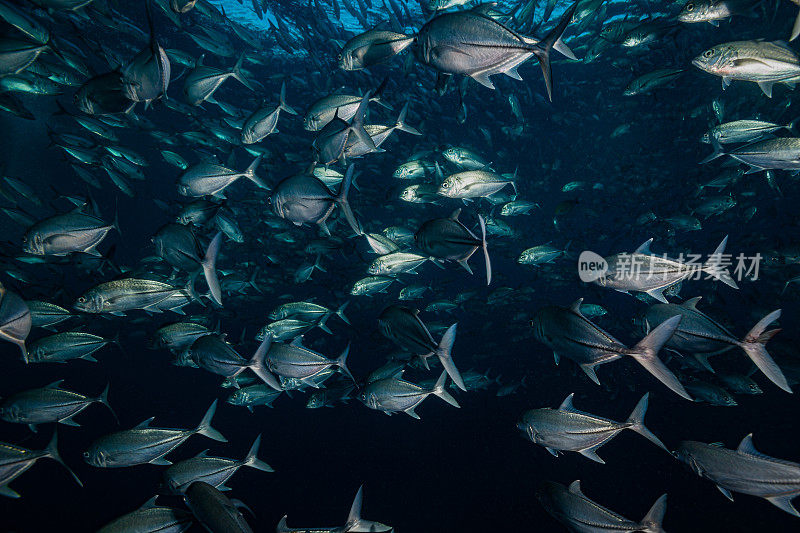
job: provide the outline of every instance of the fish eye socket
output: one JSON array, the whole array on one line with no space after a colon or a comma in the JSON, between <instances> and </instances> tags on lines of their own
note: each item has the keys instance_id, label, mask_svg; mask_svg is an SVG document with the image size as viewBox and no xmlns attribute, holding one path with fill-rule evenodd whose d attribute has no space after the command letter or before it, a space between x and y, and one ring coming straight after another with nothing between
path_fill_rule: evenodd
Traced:
<instances>
[{"instance_id":1,"label":"fish eye socket","mask_svg":"<svg viewBox=\"0 0 800 533\"><path fill-rule=\"evenodd\" d=\"M85 452L83 452L83 457L88 459L90 457L90 453L87 451Z\"/></svg>"},{"instance_id":2,"label":"fish eye socket","mask_svg":"<svg viewBox=\"0 0 800 533\"><path fill-rule=\"evenodd\" d=\"M694 6L695 7L693 3L690 3L686 5L686 10L690 12L694 10Z\"/></svg>"},{"instance_id":3,"label":"fish eye socket","mask_svg":"<svg viewBox=\"0 0 800 533\"><path fill-rule=\"evenodd\" d=\"M703 57L708 58L712 57L714 53L714 49L710 49L703 53Z\"/></svg>"},{"instance_id":4,"label":"fish eye socket","mask_svg":"<svg viewBox=\"0 0 800 533\"><path fill-rule=\"evenodd\" d=\"M78 298L78 302L80 303L84 303L86 302L86 298L82 296Z\"/></svg>"}]
</instances>

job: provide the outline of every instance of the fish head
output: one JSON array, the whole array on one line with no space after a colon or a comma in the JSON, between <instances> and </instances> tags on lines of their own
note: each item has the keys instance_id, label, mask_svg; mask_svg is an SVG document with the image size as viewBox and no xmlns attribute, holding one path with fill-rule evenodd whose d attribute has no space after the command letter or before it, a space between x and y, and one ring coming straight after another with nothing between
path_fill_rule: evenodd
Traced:
<instances>
[{"instance_id":1,"label":"fish head","mask_svg":"<svg viewBox=\"0 0 800 533\"><path fill-rule=\"evenodd\" d=\"M77 108L84 113L91 115L95 113L95 106L90 97L88 88L84 84L75 94L74 99L74 103Z\"/></svg>"},{"instance_id":2,"label":"fish head","mask_svg":"<svg viewBox=\"0 0 800 533\"><path fill-rule=\"evenodd\" d=\"M450 176L443 181L439 188L438 193L439 195L449 197L455 197L458 193L460 188L458 179L457 179L452 176Z\"/></svg>"},{"instance_id":3,"label":"fish head","mask_svg":"<svg viewBox=\"0 0 800 533\"><path fill-rule=\"evenodd\" d=\"M366 289L363 283L359 280L353 286L350 292L351 295L361 295L365 294L366 290Z\"/></svg>"},{"instance_id":4,"label":"fish head","mask_svg":"<svg viewBox=\"0 0 800 533\"><path fill-rule=\"evenodd\" d=\"M458 149L452 147L446 149L442 152L442 156L449 162L455 164L459 164L461 160L460 155Z\"/></svg>"},{"instance_id":5,"label":"fish head","mask_svg":"<svg viewBox=\"0 0 800 533\"><path fill-rule=\"evenodd\" d=\"M530 249L525 249L520 255L518 259L518 263L525 264L530 264L535 262L535 252Z\"/></svg>"},{"instance_id":6,"label":"fish head","mask_svg":"<svg viewBox=\"0 0 800 533\"><path fill-rule=\"evenodd\" d=\"M733 66L737 56L735 49L729 46L723 45L719 45L716 47L705 50L702 54L697 56L692 60L692 64L703 71L718 75L729 74L729 68Z\"/></svg>"},{"instance_id":7,"label":"fish head","mask_svg":"<svg viewBox=\"0 0 800 533\"><path fill-rule=\"evenodd\" d=\"M310 131L318 131L320 128L320 120L319 116L312 114L304 117L303 126L305 130Z\"/></svg>"},{"instance_id":8,"label":"fish head","mask_svg":"<svg viewBox=\"0 0 800 533\"><path fill-rule=\"evenodd\" d=\"M378 399L375 394L369 391L365 388L358 396L358 399L362 402L368 407L372 409L379 409L380 407Z\"/></svg>"},{"instance_id":9,"label":"fish head","mask_svg":"<svg viewBox=\"0 0 800 533\"><path fill-rule=\"evenodd\" d=\"M416 193L415 193L417 186L411 186L406 188L402 191L400 195L400 199L409 202L413 202L416 198Z\"/></svg>"},{"instance_id":10,"label":"fish head","mask_svg":"<svg viewBox=\"0 0 800 533\"><path fill-rule=\"evenodd\" d=\"M238 389L229 396L226 401L228 404L235 405L244 405L246 400L247 393L242 389Z\"/></svg>"},{"instance_id":11,"label":"fish head","mask_svg":"<svg viewBox=\"0 0 800 533\"><path fill-rule=\"evenodd\" d=\"M349 71L361 69L362 65L360 61L356 62L356 58L354 56L354 50L343 49L342 52L337 55L337 64L342 70Z\"/></svg>"},{"instance_id":12,"label":"fish head","mask_svg":"<svg viewBox=\"0 0 800 533\"><path fill-rule=\"evenodd\" d=\"M647 34L642 32L643 31L634 30L627 35L622 42L622 46L627 47L636 47L644 43L648 36Z\"/></svg>"},{"instance_id":13,"label":"fish head","mask_svg":"<svg viewBox=\"0 0 800 533\"><path fill-rule=\"evenodd\" d=\"M696 452L698 451L700 447L707 447L710 445L692 441L683 441L679 443L677 450L672 452L673 457L687 465L693 472L700 476L704 476L704 470L698 460Z\"/></svg>"},{"instance_id":14,"label":"fish head","mask_svg":"<svg viewBox=\"0 0 800 533\"><path fill-rule=\"evenodd\" d=\"M324 406L324 402L323 398L319 395L316 394L311 396L306 405L306 408L313 409L320 408Z\"/></svg>"},{"instance_id":15,"label":"fish head","mask_svg":"<svg viewBox=\"0 0 800 533\"><path fill-rule=\"evenodd\" d=\"M517 427L522 433L524 437L534 443L537 443L541 440L538 433L535 428L530 422L523 419L517 423Z\"/></svg>"},{"instance_id":16,"label":"fish head","mask_svg":"<svg viewBox=\"0 0 800 533\"><path fill-rule=\"evenodd\" d=\"M627 86L623 92L624 96L632 96L637 94L640 92L641 88L638 83L632 82Z\"/></svg>"},{"instance_id":17,"label":"fish head","mask_svg":"<svg viewBox=\"0 0 800 533\"><path fill-rule=\"evenodd\" d=\"M541 342L547 343L549 341L549 337L546 335L545 328L545 322L544 317L541 313L537 313L530 322L530 326L532 327L533 331L534 337Z\"/></svg>"},{"instance_id":18,"label":"fish head","mask_svg":"<svg viewBox=\"0 0 800 533\"><path fill-rule=\"evenodd\" d=\"M103 468L108 466L108 454L104 451L95 445L92 445L88 450L83 453L83 457L85 462L90 465L97 467Z\"/></svg>"},{"instance_id":19,"label":"fish head","mask_svg":"<svg viewBox=\"0 0 800 533\"><path fill-rule=\"evenodd\" d=\"M285 218L285 215L283 207L284 202L284 198L280 191L277 191L271 195L267 199L267 205L273 212L277 216L281 218Z\"/></svg>"},{"instance_id":20,"label":"fish head","mask_svg":"<svg viewBox=\"0 0 800 533\"><path fill-rule=\"evenodd\" d=\"M102 311L104 307L108 304L99 291L90 290L77 298L73 306L77 310L92 313L98 313Z\"/></svg>"},{"instance_id":21,"label":"fish head","mask_svg":"<svg viewBox=\"0 0 800 533\"><path fill-rule=\"evenodd\" d=\"M36 232L27 232L23 238L23 243L22 247L24 252L35 255L44 255L45 253L42 233Z\"/></svg>"},{"instance_id":22,"label":"fish head","mask_svg":"<svg viewBox=\"0 0 800 533\"><path fill-rule=\"evenodd\" d=\"M407 179L412 171L408 165L401 165L393 172L393 177L397 179Z\"/></svg>"},{"instance_id":23,"label":"fish head","mask_svg":"<svg viewBox=\"0 0 800 533\"><path fill-rule=\"evenodd\" d=\"M377 275L382 273L386 271L386 262L383 257L379 257L370 264L368 268L368 273L372 275Z\"/></svg>"},{"instance_id":24,"label":"fish head","mask_svg":"<svg viewBox=\"0 0 800 533\"><path fill-rule=\"evenodd\" d=\"M25 416L21 413L18 405L11 403L0 406L0 419L4 420L8 422L21 423L25 423Z\"/></svg>"},{"instance_id":25,"label":"fish head","mask_svg":"<svg viewBox=\"0 0 800 533\"><path fill-rule=\"evenodd\" d=\"M708 2L698 2L694 0L690 0L679 13L677 17L678 21L686 23L693 23L708 21L708 16L710 5Z\"/></svg>"}]
</instances>

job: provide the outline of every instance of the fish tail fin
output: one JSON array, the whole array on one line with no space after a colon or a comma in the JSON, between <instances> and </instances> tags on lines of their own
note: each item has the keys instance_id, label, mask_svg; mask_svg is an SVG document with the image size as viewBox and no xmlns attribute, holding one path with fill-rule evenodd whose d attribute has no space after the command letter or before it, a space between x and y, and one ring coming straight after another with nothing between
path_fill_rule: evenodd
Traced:
<instances>
[{"instance_id":1,"label":"fish tail fin","mask_svg":"<svg viewBox=\"0 0 800 533\"><path fill-rule=\"evenodd\" d=\"M356 526L361 523L361 514L363 502L363 485L359 487L359 488L350 509L345 526L343 529L347 531L351 531L356 530Z\"/></svg>"},{"instance_id":2,"label":"fish tail fin","mask_svg":"<svg viewBox=\"0 0 800 533\"><path fill-rule=\"evenodd\" d=\"M194 272L196 273L191 274L188 279L185 288L191 299L200 302L200 295L198 295L195 289L194 283L198 272Z\"/></svg>"},{"instance_id":3,"label":"fish tail fin","mask_svg":"<svg viewBox=\"0 0 800 533\"><path fill-rule=\"evenodd\" d=\"M281 110L288 113L293 115L297 115L299 113L291 107L287 105L285 100L286 90L286 85L285 80L281 87L280 95L279 100L279 106Z\"/></svg>"},{"instance_id":4,"label":"fish tail fin","mask_svg":"<svg viewBox=\"0 0 800 533\"><path fill-rule=\"evenodd\" d=\"M345 176L343 180L340 193L336 198L336 202L340 205L347 221L353 230L358 235L362 235L363 231L356 220L348 200L348 193L353 180L354 166L352 163L348 168Z\"/></svg>"},{"instance_id":5,"label":"fish tail fin","mask_svg":"<svg viewBox=\"0 0 800 533\"><path fill-rule=\"evenodd\" d=\"M367 147L370 152L381 151L375 145L371 137L364 128L364 121L370 98L370 93L368 92L363 97L350 123L350 130L358 139L362 143Z\"/></svg>"},{"instance_id":6,"label":"fish tail fin","mask_svg":"<svg viewBox=\"0 0 800 533\"><path fill-rule=\"evenodd\" d=\"M344 312L347 306L349 305L350 301L348 300L337 309L335 313L341 320L347 324L351 324L349 320L345 315Z\"/></svg>"},{"instance_id":7,"label":"fish tail fin","mask_svg":"<svg viewBox=\"0 0 800 533\"><path fill-rule=\"evenodd\" d=\"M719 142L712 138L712 142L711 142L713 150L711 154L706 157L702 160L701 160L699 164L705 164L718 158L727 155Z\"/></svg>"},{"instance_id":8,"label":"fish tail fin","mask_svg":"<svg viewBox=\"0 0 800 533\"><path fill-rule=\"evenodd\" d=\"M333 333L327 325L327 320L330 318L331 314L330 312L324 314L317 324L317 327L323 331L329 334Z\"/></svg>"},{"instance_id":9,"label":"fish tail fin","mask_svg":"<svg viewBox=\"0 0 800 533\"><path fill-rule=\"evenodd\" d=\"M253 356L247 366L263 381L269 386L275 390L280 391L284 391L277 379L266 367L265 362L265 358L268 352L272 342L272 335L267 333Z\"/></svg>"},{"instance_id":10,"label":"fish tail fin","mask_svg":"<svg viewBox=\"0 0 800 533\"><path fill-rule=\"evenodd\" d=\"M407 113L409 105L407 101L401 110L400 114L399 114L395 125L395 129L414 135L422 135L417 129L410 126L405 123Z\"/></svg>"},{"instance_id":11,"label":"fish tail fin","mask_svg":"<svg viewBox=\"0 0 800 533\"><path fill-rule=\"evenodd\" d=\"M443 371L432 389L431 393L440 398L449 404L457 408L460 408L460 406L456 400L447 392L445 386L446 386L447 372Z\"/></svg>"},{"instance_id":12,"label":"fish tail fin","mask_svg":"<svg viewBox=\"0 0 800 533\"><path fill-rule=\"evenodd\" d=\"M115 419L115 420L119 425L119 420L115 412L108 401L108 395L110 384L107 384L105 388L101 394L97 397L95 401L105 406L111 413Z\"/></svg>"},{"instance_id":13,"label":"fish tail fin","mask_svg":"<svg viewBox=\"0 0 800 533\"><path fill-rule=\"evenodd\" d=\"M577 56L574 53L564 41L559 37L553 45L553 49L554 49L566 57L573 60L578 60Z\"/></svg>"},{"instance_id":14,"label":"fish tail fin","mask_svg":"<svg viewBox=\"0 0 800 533\"><path fill-rule=\"evenodd\" d=\"M258 155L251 163L247 168L244 173L245 177L249 179L255 183L258 187L264 189L270 188L257 176L256 172L262 160L263 155Z\"/></svg>"},{"instance_id":15,"label":"fish tail fin","mask_svg":"<svg viewBox=\"0 0 800 533\"><path fill-rule=\"evenodd\" d=\"M219 442L228 442L228 440L217 430L212 427L211 424L212 419L216 411L218 401L214 400L206 412L200 423L195 430L195 432Z\"/></svg>"},{"instance_id":16,"label":"fish tail fin","mask_svg":"<svg viewBox=\"0 0 800 533\"><path fill-rule=\"evenodd\" d=\"M666 451L669 451L667 449L660 439L651 432L644 424L644 417L648 407L649 397L649 393L645 393L637 404L627 420L627 422L631 424L630 429L638 433Z\"/></svg>"},{"instance_id":17,"label":"fish tail fin","mask_svg":"<svg viewBox=\"0 0 800 533\"><path fill-rule=\"evenodd\" d=\"M666 510L667 498L667 494L664 494L657 499L640 523L642 533L664 533L664 530L662 526L663 520Z\"/></svg>"},{"instance_id":18,"label":"fish tail fin","mask_svg":"<svg viewBox=\"0 0 800 533\"><path fill-rule=\"evenodd\" d=\"M779 329L765 330L769 325L780 317L782 310L776 310L762 318L746 335L739 345L758 368L767 377L775 384L786 392L792 393L784 374L766 350L766 345L769 340L781 330Z\"/></svg>"},{"instance_id":19,"label":"fish tail fin","mask_svg":"<svg viewBox=\"0 0 800 533\"><path fill-rule=\"evenodd\" d=\"M653 330L643 339L626 353L632 357L657 379L677 394L690 401L691 397L677 378L667 366L656 356L660 350L670 339L681 321L681 316L677 315L665 321Z\"/></svg>"},{"instance_id":20,"label":"fish tail fin","mask_svg":"<svg viewBox=\"0 0 800 533\"><path fill-rule=\"evenodd\" d=\"M155 41L155 37L154 24L153 20L152 11L151 0L145 0L145 4L146 16L149 32L149 41L152 49L152 47Z\"/></svg>"},{"instance_id":21,"label":"fish tail fin","mask_svg":"<svg viewBox=\"0 0 800 533\"><path fill-rule=\"evenodd\" d=\"M276 527L276 533L287 533L293 531L288 527L287 523L287 519L288 515L284 515L280 520Z\"/></svg>"},{"instance_id":22,"label":"fish tail fin","mask_svg":"<svg viewBox=\"0 0 800 533\"><path fill-rule=\"evenodd\" d=\"M242 463L245 466L266 472L274 472L274 469L268 464L257 457L261 441L261 435L259 434L256 438Z\"/></svg>"},{"instance_id":23,"label":"fish tail fin","mask_svg":"<svg viewBox=\"0 0 800 533\"><path fill-rule=\"evenodd\" d=\"M44 451L45 456L54 460L61 464L70 474L79 486L83 487L83 484L71 468L64 462L59 453L57 447L57 431L54 430L53 436Z\"/></svg>"},{"instance_id":24,"label":"fish tail fin","mask_svg":"<svg viewBox=\"0 0 800 533\"><path fill-rule=\"evenodd\" d=\"M388 109L392 109L391 105L388 104L383 101L383 97L388 83L388 77L385 77L380 84L371 95L370 99L372 99L378 104Z\"/></svg>"},{"instance_id":25,"label":"fish tail fin","mask_svg":"<svg viewBox=\"0 0 800 533\"><path fill-rule=\"evenodd\" d=\"M115 204L115 209L114 218L112 223L112 227L116 230L119 235L123 235L119 224L118 209L118 199Z\"/></svg>"},{"instance_id":26,"label":"fish tail fin","mask_svg":"<svg viewBox=\"0 0 800 533\"><path fill-rule=\"evenodd\" d=\"M231 75L244 86L252 91L255 91L255 89L249 80L246 79L241 70L241 69L245 55L244 51L239 57L236 63L231 71Z\"/></svg>"},{"instance_id":27,"label":"fish tail fin","mask_svg":"<svg viewBox=\"0 0 800 533\"><path fill-rule=\"evenodd\" d=\"M552 101L552 76L550 60L550 52L561 39L562 35L569 24L574 14L577 7L577 1L571 8L567 10L555 28L549 32L545 38L534 46L532 50L539 60L543 74L549 100ZM562 50L567 47L562 42L559 46Z\"/></svg>"},{"instance_id":28,"label":"fish tail fin","mask_svg":"<svg viewBox=\"0 0 800 533\"><path fill-rule=\"evenodd\" d=\"M456 336L457 324L452 324L445 332L435 352L447 374L449 375L458 388L466 392L466 388L463 379L454 362L451 355L452 349Z\"/></svg>"},{"instance_id":29,"label":"fish tail fin","mask_svg":"<svg viewBox=\"0 0 800 533\"><path fill-rule=\"evenodd\" d=\"M791 42L792 41L797 38L800 34L800 14L799 12L796 19L795 19L789 41Z\"/></svg>"},{"instance_id":30,"label":"fish tail fin","mask_svg":"<svg viewBox=\"0 0 800 533\"><path fill-rule=\"evenodd\" d=\"M340 356L336 359L335 363L342 373L346 375L354 384L357 381L355 380L346 364L346 361L349 354L350 349L350 345L349 341L346 347Z\"/></svg>"},{"instance_id":31,"label":"fish tail fin","mask_svg":"<svg viewBox=\"0 0 800 533\"><path fill-rule=\"evenodd\" d=\"M222 233L218 231L212 240L211 240L201 264L204 276L214 302L221 306L223 305L221 300L222 296L220 285L216 270L216 263L222 240Z\"/></svg>"},{"instance_id":32,"label":"fish tail fin","mask_svg":"<svg viewBox=\"0 0 800 533\"><path fill-rule=\"evenodd\" d=\"M735 289L738 289L738 286L728 271L723 262L724 253L728 237L726 236L721 242L715 250L709 257L708 261L703 265L702 270L718 280Z\"/></svg>"},{"instance_id":33,"label":"fish tail fin","mask_svg":"<svg viewBox=\"0 0 800 533\"><path fill-rule=\"evenodd\" d=\"M481 247L484 255L487 278L487 286L491 284L492 271L490 259L488 251L486 236L486 230L485 221L481 215L478 215L479 222L481 230Z\"/></svg>"}]
</instances>

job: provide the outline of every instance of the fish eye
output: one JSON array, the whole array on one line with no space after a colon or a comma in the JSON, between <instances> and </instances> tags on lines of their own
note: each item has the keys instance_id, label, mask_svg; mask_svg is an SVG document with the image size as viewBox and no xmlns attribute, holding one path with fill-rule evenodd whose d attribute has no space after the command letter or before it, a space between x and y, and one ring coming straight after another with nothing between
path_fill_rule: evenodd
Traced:
<instances>
[{"instance_id":1,"label":"fish eye","mask_svg":"<svg viewBox=\"0 0 800 533\"><path fill-rule=\"evenodd\" d=\"M343 57L342 54L338 54L337 56L337 60L341 61Z\"/></svg>"},{"instance_id":2,"label":"fish eye","mask_svg":"<svg viewBox=\"0 0 800 533\"><path fill-rule=\"evenodd\" d=\"M693 3L688 3L685 7L686 10L690 12L694 10L694 6L695 7Z\"/></svg>"},{"instance_id":3,"label":"fish eye","mask_svg":"<svg viewBox=\"0 0 800 533\"><path fill-rule=\"evenodd\" d=\"M703 53L703 57L708 58L712 57L714 53L714 49L709 49Z\"/></svg>"},{"instance_id":4,"label":"fish eye","mask_svg":"<svg viewBox=\"0 0 800 533\"><path fill-rule=\"evenodd\" d=\"M87 459L90 457L90 453L88 451L84 451L86 452L83 452L83 457Z\"/></svg>"},{"instance_id":5,"label":"fish eye","mask_svg":"<svg viewBox=\"0 0 800 533\"><path fill-rule=\"evenodd\" d=\"M80 296L77 301L80 303L84 303L86 302L86 298L84 296Z\"/></svg>"}]
</instances>

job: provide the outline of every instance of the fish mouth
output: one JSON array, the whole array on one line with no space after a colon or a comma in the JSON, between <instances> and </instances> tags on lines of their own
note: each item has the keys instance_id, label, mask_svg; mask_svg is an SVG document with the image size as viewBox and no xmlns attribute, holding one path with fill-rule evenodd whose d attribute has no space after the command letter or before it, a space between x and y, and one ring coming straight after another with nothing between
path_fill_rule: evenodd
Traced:
<instances>
[{"instance_id":1,"label":"fish mouth","mask_svg":"<svg viewBox=\"0 0 800 533\"><path fill-rule=\"evenodd\" d=\"M691 63L696 67L702 70L707 71L708 71L707 67L704 64L700 58L699 57L694 59L693 59Z\"/></svg>"}]
</instances>

